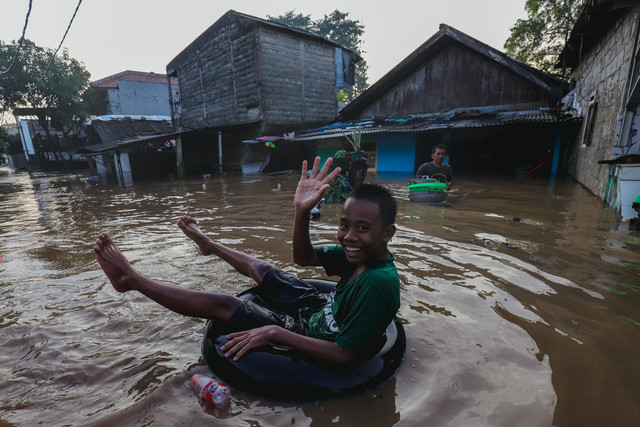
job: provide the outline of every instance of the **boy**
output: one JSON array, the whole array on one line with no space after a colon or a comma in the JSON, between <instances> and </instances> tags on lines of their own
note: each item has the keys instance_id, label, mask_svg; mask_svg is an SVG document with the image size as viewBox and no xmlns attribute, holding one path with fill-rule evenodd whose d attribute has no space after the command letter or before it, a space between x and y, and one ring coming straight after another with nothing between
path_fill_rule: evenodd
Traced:
<instances>
[{"instance_id":1,"label":"boy","mask_svg":"<svg viewBox=\"0 0 640 427\"><path fill-rule=\"evenodd\" d=\"M238 272L254 279L260 286L259 296L249 301L228 295L175 288L155 282L135 270L106 233L100 233L94 247L97 260L113 286L119 292L136 290L174 312L192 317L215 318L231 323L238 331L228 335L229 342L223 347L227 357L238 359L251 349L273 342L283 344L330 363L343 366L349 366L366 356L399 308L399 280L387 244L395 232L396 203L389 192L380 186L365 185L359 194L351 194L343 206L338 234L341 247L313 248L309 234L310 210L319 202L340 169L329 172L332 159L328 160L319 172L320 159L316 157L311 173L307 178L307 163L303 161L301 178L294 197L295 215L293 242L294 261L301 265L323 265L328 274L338 274L343 277L328 300L304 282L266 263L212 241L201 232L192 217L184 216L177 221L184 234L195 242L203 255L215 254L233 266Z\"/></svg>"}]
</instances>

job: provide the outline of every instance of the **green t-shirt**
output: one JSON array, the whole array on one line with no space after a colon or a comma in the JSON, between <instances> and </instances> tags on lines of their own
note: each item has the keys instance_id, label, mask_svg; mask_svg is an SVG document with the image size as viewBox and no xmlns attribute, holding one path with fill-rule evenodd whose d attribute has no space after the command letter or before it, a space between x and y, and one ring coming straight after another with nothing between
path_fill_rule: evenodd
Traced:
<instances>
[{"instance_id":1,"label":"green t-shirt","mask_svg":"<svg viewBox=\"0 0 640 427\"><path fill-rule=\"evenodd\" d=\"M305 326L305 335L335 342L341 347L350 350L360 350L377 341L388 325L392 321L400 306L400 284L393 257L380 261L373 267L363 272L351 281L347 282L357 265L348 263L342 246L321 246L315 248L317 254L328 275L340 275L341 279L329 296L327 304L321 309L307 308L302 311L302 321Z\"/></svg>"}]
</instances>

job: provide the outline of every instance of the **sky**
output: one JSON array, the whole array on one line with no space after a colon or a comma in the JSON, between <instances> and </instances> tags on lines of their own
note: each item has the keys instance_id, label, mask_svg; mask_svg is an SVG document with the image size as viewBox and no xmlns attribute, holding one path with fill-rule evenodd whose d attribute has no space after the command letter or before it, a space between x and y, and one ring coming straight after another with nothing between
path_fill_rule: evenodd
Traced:
<instances>
[{"instance_id":1,"label":"sky","mask_svg":"<svg viewBox=\"0 0 640 427\"><path fill-rule=\"evenodd\" d=\"M369 66L368 77L371 85L437 32L441 23L451 26L501 51L515 20L527 18L524 9L525 0L397 0L393 1L351 0L334 1L272 0L83 0L62 46L74 58L83 63L94 81L125 70L165 73L167 64L196 38L230 9L257 17L277 16L291 10L319 19L337 9L364 25L363 56ZM33 0L25 37L40 46L56 49L61 41L79 0ZM2 0L0 11L0 40L6 43L21 37L30 0Z\"/></svg>"}]
</instances>

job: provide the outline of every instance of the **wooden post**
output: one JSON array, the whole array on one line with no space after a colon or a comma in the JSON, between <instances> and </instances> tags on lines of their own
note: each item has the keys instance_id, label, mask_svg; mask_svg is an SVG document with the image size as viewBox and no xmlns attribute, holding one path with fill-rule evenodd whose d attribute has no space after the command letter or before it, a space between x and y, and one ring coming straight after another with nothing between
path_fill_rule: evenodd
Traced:
<instances>
[{"instance_id":1,"label":"wooden post","mask_svg":"<svg viewBox=\"0 0 640 427\"><path fill-rule=\"evenodd\" d=\"M444 163L449 164L451 151L451 132L447 130L448 131L444 131L442 135L441 144L446 146L447 148L447 156L445 159Z\"/></svg>"},{"instance_id":2,"label":"wooden post","mask_svg":"<svg viewBox=\"0 0 640 427\"><path fill-rule=\"evenodd\" d=\"M222 135L221 131L218 131L218 146L219 162L218 160L219 166L219 173L222 174L223 172L222 152Z\"/></svg>"},{"instance_id":3,"label":"wooden post","mask_svg":"<svg viewBox=\"0 0 640 427\"><path fill-rule=\"evenodd\" d=\"M177 175L179 179L183 179L185 172L183 158L182 141L182 137L177 135L176 140L176 155L177 165L176 163L177 171Z\"/></svg>"},{"instance_id":4,"label":"wooden post","mask_svg":"<svg viewBox=\"0 0 640 427\"><path fill-rule=\"evenodd\" d=\"M556 176L557 174L561 147L562 143L562 134L559 128L556 133L556 138L553 156L551 170L551 176Z\"/></svg>"}]
</instances>

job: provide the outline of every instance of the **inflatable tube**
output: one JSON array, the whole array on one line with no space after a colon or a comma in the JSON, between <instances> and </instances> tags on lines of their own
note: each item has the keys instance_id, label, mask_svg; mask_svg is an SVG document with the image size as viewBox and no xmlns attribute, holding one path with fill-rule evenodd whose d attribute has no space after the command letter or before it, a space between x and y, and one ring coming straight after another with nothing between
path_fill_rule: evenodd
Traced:
<instances>
[{"instance_id":1,"label":"inflatable tube","mask_svg":"<svg viewBox=\"0 0 640 427\"><path fill-rule=\"evenodd\" d=\"M431 179L419 179L418 182L413 181L412 180L408 186L409 194L409 200L416 202L428 202L432 203L436 202L440 202L444 200L446 196L446 183L441 183Z\"/></svg>"},{"instance_id":2,"label":"inflatable tube","mask_svg":"<svg viewBox=\"0 0 640 427\"><path fill-rule=\"evenodd\" d=\"M337 371L293 349L282 346L266 346L250 351L237 361L225 358L221 347L228 341L225 336L229 331L224 322L211 319L207 321L203 339L202 352L204 359L215 375L230 386L246 392L267 397L292 400L306 400L353 394L370 389L383 383L395 373L403 358L406 345L406 338L402 324L395 320L385 329L386 341L378 353L346 373ZM335 286L334 282L317 279L304 279L322 292L328 292ZM255 287L238 295L250 295Z\"/></svg>"}]
</instances>

